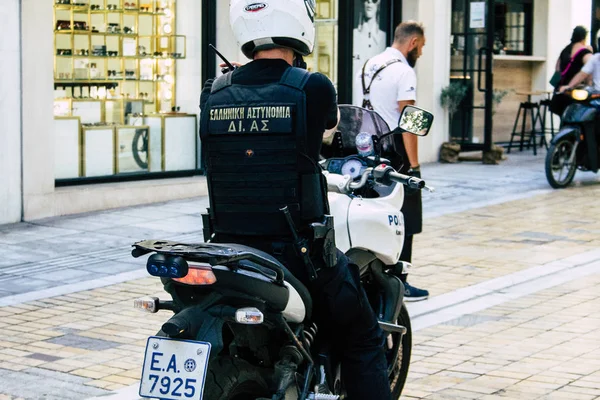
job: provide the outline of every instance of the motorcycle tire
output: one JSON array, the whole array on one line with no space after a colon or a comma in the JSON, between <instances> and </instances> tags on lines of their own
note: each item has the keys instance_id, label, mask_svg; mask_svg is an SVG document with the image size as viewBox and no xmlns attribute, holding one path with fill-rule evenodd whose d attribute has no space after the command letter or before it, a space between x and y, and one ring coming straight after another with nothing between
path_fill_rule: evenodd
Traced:
<instances>
[{"instance_id":1,"label":"motorcycle tire","mask_svg":"<svg viewBox=\"0 0 600 400\"><path fill-rule=\"evenodd\" d=\"M398 319L397 324L406 327L407 331L405 335L403 335L401 343L395 343L393 348L394 356L400 361L394 366L390 367L389 375L390 377L390 387L393 400L399 399L407 379L410 362L412 346L412 332L409 314L405 305L403 303Z\"/></svg>"},{"instance_id":2,"label":"motorcycle tire","mask_svg":"<svg viewBox=\"0 0 600 400\"><path fill-rule=\"evenodd\" d=\"M553 173L553 168L556 168L558 163L561 170L562 170L565 163L564 159L570 157L572 152L574 151L574 143L569 138L564 138L550 145L546 156L545 165L545 171L547 180L551 187L555 189L561 189L566 187L571 183L574 178L577 166L575 162L567 167L567 172L564 178L560 179L560 174L558 180ZM566 150L566 154L562 154L565 152Z\"/></svg>"},{"instance_id":3,"label":"motorcycle tire","mask_svg":"<svg viewBox=\"0 0 600 400\"><path fill-rule=\"evenodd\" d=\"M204 398L218 400L254 400L258 398L270 398L270 394L266 383L257 368L240 359L226 356L220 356L210 362L205 383Z\"/></svg>"},{"instance_id":4,"label":"motorcycle tire","mask_svg":"<svg viewBox=\"0 0 600 400\"><path fill-rule=\"evenodd\" d=\"M237 358L226 356L220 356L209 362L209 367L206 376L203 398L213 400L255 400L259 398L270 398L271 396L267 385L264 379L256 367L254 367L245 361ZM155 335L166 337L168 336L161 330Z\"/></svg>"}]
</instances>

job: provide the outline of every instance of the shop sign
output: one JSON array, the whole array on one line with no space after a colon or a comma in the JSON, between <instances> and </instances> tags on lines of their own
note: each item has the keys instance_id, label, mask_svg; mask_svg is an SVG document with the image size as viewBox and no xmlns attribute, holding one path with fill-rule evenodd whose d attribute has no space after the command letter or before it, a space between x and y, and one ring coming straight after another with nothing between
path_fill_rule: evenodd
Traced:
<instances>
[{"instance_id":1,"label":"shop sign","mask_svg":"<svg viewBox=\"0 0 600 400\"><path fill-rule=\"evenodd\" d=\"M471 2L470 5L470 22L469 27L472 29L485 28L485 2Z\"/></svg>"}]
</instances>

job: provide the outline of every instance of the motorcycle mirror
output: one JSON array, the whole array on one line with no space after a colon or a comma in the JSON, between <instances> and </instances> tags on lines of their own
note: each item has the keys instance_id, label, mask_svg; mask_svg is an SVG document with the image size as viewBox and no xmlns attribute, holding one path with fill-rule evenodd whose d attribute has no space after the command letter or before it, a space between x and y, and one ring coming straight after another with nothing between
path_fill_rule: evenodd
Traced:
<instances>
[{"instance_id":1,"label":"motorcycle mirror","mask_svg":"<svg viewBox=\"0 0 600 400\"><path fill-rule=\"evenodd\" d=\"M415 106L406 106L403 111L399 120L398 127L404 132L408 132L420 136L425 136L428 134L433 122L434 117L432 113Z\"/></svg>"}]
</instances>

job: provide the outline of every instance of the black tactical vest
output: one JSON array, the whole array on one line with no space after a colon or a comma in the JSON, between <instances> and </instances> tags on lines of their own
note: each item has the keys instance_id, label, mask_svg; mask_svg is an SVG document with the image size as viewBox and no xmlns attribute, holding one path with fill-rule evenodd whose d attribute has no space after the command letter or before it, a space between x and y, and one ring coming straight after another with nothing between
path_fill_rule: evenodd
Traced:
<instances>
[{"instance_id":1,"label":"black tactical vest","mask_svg":"<svg viewBox=\"0 0 600 400\"><path fill-rule=\"evenodd\" d=\"M256 86L232 84L232 73L225 74L215 81L201 116L201 135L210 201L210 214L213 232L217 234L250 236L289 237L291 232L281 208L287 205L297 227L302 230L308 223L322 218L327 210L326 190L320 168L307 156L306 99L303 88L311 74L303 70L289 67L278 83Z\"/></svg>"}]
</instances>

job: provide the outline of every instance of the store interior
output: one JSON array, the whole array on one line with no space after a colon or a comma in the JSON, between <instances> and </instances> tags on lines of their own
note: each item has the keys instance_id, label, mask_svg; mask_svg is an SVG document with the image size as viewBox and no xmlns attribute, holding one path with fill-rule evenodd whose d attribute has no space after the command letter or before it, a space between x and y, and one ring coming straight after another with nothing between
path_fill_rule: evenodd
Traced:
<instances>
[{"instance_id":1,"label":"store interior","mask_svg":"<svg viewBox=\"0 0 600 400\"><path fill-rule=\"evenodd\" d=\"M117 179L124 176L181 171L198 171L200 166L197 133L197 115L183 112L177 102L177 69L186 62L187 36L177 33L177 5L175 0L54 0L54 123L56 153L55 176L57 184L100 177Z\"/></svg>"}]
</instances>

